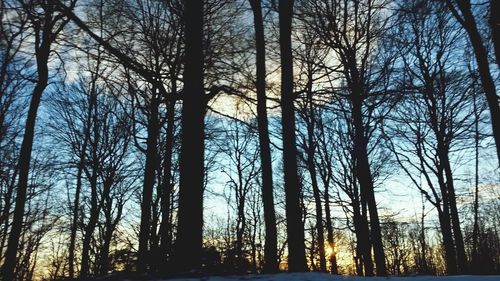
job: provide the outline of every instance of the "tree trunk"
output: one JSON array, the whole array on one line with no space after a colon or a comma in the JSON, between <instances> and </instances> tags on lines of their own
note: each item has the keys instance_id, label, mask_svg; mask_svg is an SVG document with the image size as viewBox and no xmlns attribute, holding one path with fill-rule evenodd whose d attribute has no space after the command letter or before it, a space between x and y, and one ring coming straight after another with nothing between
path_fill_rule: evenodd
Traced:
<instances>
[{"instance_id":1,"label":"tree trunk","mask_svg":"<svg viewBox=\"0 0 500 281\"><path fill-rule=\"evenodd\" d=\"M450 211L452 226L457 257L457 262L459 273L467 273L468 268L467 265L467 258L466 258L464 242L462 232L460 226L460 221L457 207L455 190L454 185L453 177L449 160L448 155L444 152L442 164L443 163L446 179L446 186L448 191Z\"/></svg>"},{"instance_id":2,"label":"tree trunk","mask_svg":"<svg viewBox=\"0 0 500 281\"><path fill-rule=\"evenodd\" d=\"M475 167L474 202L473 211L474 217L472 239L472 247L471 268L477 272L472 272L473 274L478 272L476 268L479 268L478 259L479 259L478 252L478 247L479 243L478 239L479 235L479 139L480 135L479 130L480 115L478 111L477 105L476 96L474 96L474 103L473 103L475 115Z\"/></svg>"},{"instance_id":3,"label":"tree trunk","mask_svg":"<svg viewBox=\"0 0 500 281\"><path fill-rule=\"evenodd\" d=\"M182 113L182 138L180 156L180 178L178 224L177 239L174 252L173 268L178 272L200 269L201 265L203 221L204 158L204 118L206 107L206 98L204 93L203 70L203 1L185 1L185 9L186 29L185 36L186 40L185 51L185 59L183 104Z\"/></svg>"},{"instance_id":4,"label":"tree trunk","mask_svg":"<svg viewBox=\"0 0 500 281\"><path fill-rule=\"evenodd\" d=\"M245 273L244 271L245 260L243 256L243 244L244 234L246 227L246 218L244 210L245 196L240 195L239 201L237 207L237 211L236 234L236 256L237 254L235 268L236 272L240 274ZM241 175L238 177L241 179ZM241 184L240 186L239 188L241 188Z\"/></svg>"},{"instance_id":5,"label":"tree trunk","mask_svg":"<svg viewBox=\"0 0 500 281\"><path fill-rule=\"evenodd\" d=\"M172 240L170 214L171 214L170 203L170 198L172 190L172 158L174 141L175 111L175 102L171 101L168 105L167 110L167 116L166 149L164 157L164 174L161 204L162 217L160 227L160 261L162 273L167 273L166 271L171 250ZM172 85L175 90L175 80ZM172 93L175 93L174 89Z\"/></svg>"},{"instance_id":6,"label":"tree trunk","mask_svg":"<svg viewBox=\"0 0 500 281\"><path fill-rule=\"evenodd\" d=\"M263 273L277 273L279 269L277 261L277 235L276 218L274 206L273 181L272 176L272 163L268 127L266 87L266 83L265 78L266 74L265 59L265 42L263 21L261 4L261 0L250 0L254 18L254 23L256 42L256 75L257 103L257 120L259 133L260 155L262 174L262 195L264 215L265 227L264 264Z\"/></svg>"},{"instance_id":7,"label":"tree trunk","mask_svg":"<svg viewBox=\"0 0 500 281\"><path fill-rule=\"evenodd\" d=\"M310 175L316 212L316 230L318 238L318 250L320 261L320 271L326 272L325 246L324 239L324 231L321 196L317 180L317 176L316 167L314 161L316 144L314 139L315 121L314 107L312 95L312 73L310 70L307 85L307 99L309 115L306 114L308 144L307 145L307 165Z\"/></svg>"},{"instance_id":8,"label":"tree trunk","mask_svg":"<svg viewBox=\"0 0 500 281\"><path fill-rule=\"evenodd\" d=\"M375 259L377 276L386 276L387 272L385 262L385 255L383 247L380 223L375 198L373 181L368 158L367 143L363 121L361 102L358 97L354 97L353 104L352 118L353 118L355 134L354 145L356 161L356 171L361 190L361 195L368 204L371 231L370 230ZM361 91L356 91L358 96L360 95Z\"/></svg>"},{"instance_id":9,"label":"tree trunk","mask_svg":"<svg viewBox=\"0 0 500 281\"><path fill-rule=\"evenodd\" d=\"M70 233L70 242L68 250L69 256L68 260L69 274L69 278L74 278L74 262L75 256L76 236L78 228L78 219L80 204L80 197L82 186L82 178L85 167L87 148L91 133L92 119L92 114L96 105L93 96L95 92L97 76L99 72L101 50L98 48L97 64L96 65L95 76L93 73L90 89L88 101L89 105L87 110L86 123L84 126L84 137L80 153L80 157L77 169L77 180L76 184L75 197L73 205L73 215Z\"/></svg>"},{"instance_id":10,"label":"tree trunk","mask_svg":"<svg viewBox=\"0 0 500 281\"><path fill-rule=\"evenodd\" d=\"M447 205L443 203L443 211L438 210L438 214L440 225L441 232L443 240L445 255L446 270L448 275L453 275L457 274L457 270L456 255L453 243L453 239L451 230L451 226L449 213Z\"/></svg>"},{"instance_id":11,"label":"tree trunk","mask_svg":"<svg viewBox=\"0 0 500 281\"><path fill-rule=\"evenodd\" d=\"M117 211L115 220L112 217L113 201L110 195L111 188L114 182L114 176L109 176L104 183L103 194L103 198L105 198L105 206L103 206L105 218L105 228L104 232L103 243L99 250L100 258L98 266L100 275L104 275L108 274L109 268L109 256L111 241L116 227L121 217L123 206L122 202L117 202L118 206L116 206Z\"/></svg>"},{"instance_id":12,"label":"tree trunk","mask_svg":"<svg viewBox=\"0 0 500 281\"><path fill-rule=\"evenodd\" d=\"M151 222L151 213L153 192L155 180L156 171L158 167L157 154L157 143L159 132L158 108L159 106L156 96L157 94L155 88L153 86L149 117L148 119L147 136L146 159L144 177L143 190L141 206L141 217L139 237L139 244L137 264L137 270L140 274L146 272L150 263L150 253L148 249L150 240Z\"/></svg>"},{"instance_id":13,"label":"tree trunk","mask_svg":"<svg viewBox=\"0 0 500 281\"><path fill-rule=\"evenodd\" d=\"M69 274L69 278L74 278L74 264L75 252L76 236L78 228L78 223L80 203L80 198L82 183L83 172L85 159L85 151L87 146L88 138L88 133L86 133L84 139L85 137L82 147L82 152L80 160L78 164L76 188L75 192L75 196L73 204L73 214L70 233L70 243L68 249L69 256L68 259ZM87 125L91 124L88 121Z\"/></svg>"},{"instance_id":14,"label":"tree trunk","mask_svg":"<svg viewBox=\"0 0 500 281\"><path fill-rule=\"evenodd\" d=\"M304 233L304 227L301 217L300 194L300 187L297 168L297 154L295 124L293 81L293 62L291 40L291 34L293 7L293 0L279 0L279 13L281 72L281 102L282 116L284 173L287 228L288 248L288 270L291 272L300 272L307 271L307 267L305 254Z\"/></svg>"},{"instance_id":15,"label":"tree trunk","mask_svg":"<svg viewBox=\"0 0 500 281\"><path fill-rule=\"evenodd\" d=\"M475 54L483 90L489 107L491 118L493 134L497 150L497 155L498 163L500 166L500 109L499 100L496 91L494 82L491 73L488 61L488 53L482 41L476 22L472 13L470 0L456 0L457 4L463 18L459 20L468 34L472 46ZM450 2L449 5L453 5Z\"/></svg>"},{"instance_id":16,"label":"tree trunk","mask_svg":"<svg viewBox=\"0 0 500 281\"><path fill-rule=\"evenodd\" d=\"M42 95L48 83L48 61L50 49L50 35L48 31L44 29L43 36L43 42L38 48L36 52L37 69L38 77L36 85L33 91L25 125L23 140L21 146L18 163L19 176L18 180L12 224L7 244L7 249L5 253L4 262L2 269L2 280L7 281L12 281L15 277L15 269L17 261L18 246L23 226L23 222L25 206L27 195L28 182L32 149L34 137L36 118ZM45 25L50 25L51 19L47 17Z\"/></svg>"},{"instance_id":17,"label":"tree trunk","mask_svg":"<svg viewBox=\"0 0 500 281\"><path fill-rule=\"evenodd\" d=\"M437 172L438 183L440 188L441 194L441 198L442 210L438 208L438 214L445 252L446 268L448 275L453 275L457 274L457 257L455 248L454 243L451 220L450 212L448 191L446 187L444 178L443 177L444 168L440 164L437 168Z\"/></svg>"},{"instance_id":18,"label":"tree trunk","mask_svg":"<svg viewBox=\"0 0 500 281\"><path fill-rule=\"evenodd\" d=\"M103 240L103 244L100 251L100 262L99 260L100 275L104 276L108 274L109 268L109 256L111 241L113 233L114 230L112 225L107 225L106 228Z\"/></svg>"},{"instance_id":19,"label":"tree trunk","mask_svg":"<svg viewBox=\"0 0 500 281\"><path fill-rule=\"evenodd\" d=\"M91 161L92 167L92 172L89 176L90 180L91 196L90 216L85 231L82 244L82 252L80 276L81 278L85 278L89 275L90 265L90 254L91 240L96 226L98 222L100 209L100 204L98 202L98 189L97 191L98 170L100 167L99 159L97 154L98 146L100 140L99 133L97 102L97 95L95 92L91 92L91 99L93 110L93 130L94 138L92 144L92 157Z\"/></svg>"},{"instance_id":20,"label":"tree trunk","mask_svg":"<svg viewBox=\"0 0 500 281\"><path fill-rule=\"evenodd\" d=\"M423 193L422 196L422 206L421 225L421 229L419 237L420 241L421 251L421 269L420 269L424 274L428 274L430 273L427 260L426 249L427 248L425 226L425 204L423 200Z\"/></svg>"},{"instance_id":21,"label":"tree trunk","mask_svg":"<svg viewBox=\"0 0 500 281\"><path fill-rule=\"evenodd\" d=\"M338 269L336 256L336 252L334 240L333 224L332 221L330 207L329 190L329 186L325 184L324 198L326 223L327 235L328 246L329 246L331 252L328 258L329 258L331 268L329 273L337 275L338 273Z\"/></svg>"},{"instance_id":22,"label":"tree trunk","mask_svg":"<svg viewBox=\"0 0 500 281\"><path fill-rule=\"evenodd\" d=\"M499 67L500 67L500 1L496 0L490 0L490 17L489 21L490 25L492 39L493 41L495 51L496 61Z\"/></svg>"},{"instance_id":23,"label":"tree trunk","mask_svg":"<svg viewBox=\"0 0 500 281\"><path fill-rule=\"evenodd\" d=\"M361 203L359 199L358 192L357 183L353 182L353 191L354 189L352 202L353 210L353 219L354 227L356 238L357 245L356 246L356 252L358 260L357 274L360 276L374 276L373 270L374 271L372 259L371 255L370 232L367 219L366 218L366 212L362 213L361 210Z\"/></svg>"},{"instance_id":24,"label":"tree trunk","mask_svg":"<svg viewBox=\"0 0 500 281\"><path fill-rule=\"evenodd\" d=\"M318 249L320 261L320 270L326 273L325 243L324 242L324 230L322 210L322 205L321 198L317 181L316 177L316 173L314 163L310 164L314 160L308 160L308 168L310 173L312 184L314 198L315 202L316 214L316 230L318 238Z\"/></svg>"}]
</instances>

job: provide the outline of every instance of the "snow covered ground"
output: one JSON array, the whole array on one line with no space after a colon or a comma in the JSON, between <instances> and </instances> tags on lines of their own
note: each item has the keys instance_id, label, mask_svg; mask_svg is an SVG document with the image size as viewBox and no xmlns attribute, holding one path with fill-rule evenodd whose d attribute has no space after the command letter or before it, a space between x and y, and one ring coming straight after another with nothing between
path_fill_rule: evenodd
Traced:
<instances>
[{"instance_id":1,"label":"snow covered ground","mask_svg":"<svg viewBox=\"0 0 500 281\"><path fill-rule=\"evenodd\" d=\"M469 275L457 276L415 276L393 277L365 277L343 276L336 276L324 273L280 273L282 274L258 275L232 276L217 277L219 276L197 278L168 279L170 281L376 281L380 280L403 281L477 281L500 281L500 275L492 276L473 276Z\"/></svg>"}]
</instances>

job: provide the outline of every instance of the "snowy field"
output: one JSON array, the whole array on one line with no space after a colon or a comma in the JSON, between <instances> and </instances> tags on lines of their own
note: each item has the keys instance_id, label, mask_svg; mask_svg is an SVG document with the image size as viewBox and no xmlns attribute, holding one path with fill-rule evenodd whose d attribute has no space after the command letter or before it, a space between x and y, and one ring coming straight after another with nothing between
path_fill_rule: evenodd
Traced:
<instances>
[{"instance_id":1,"label":"snowy field","mask_svg":"<svg viewBox=\"0 0 500 281\"><path fill-rule=\"evenodd\" d=\"M483 281L500 281L500 275L492 276L473 276L469 275L459 276L415 276L393 277L365 277L343 276L336 276L324 273L283 273L281 274L259 275L231 276L219 277L187 278L183 278L169 279L169 281L193 281L197 280L202 281L267 281L342 281L370 281L381 280L404 281L476 281L474 280Z\"/></svg>"}]
</instances>

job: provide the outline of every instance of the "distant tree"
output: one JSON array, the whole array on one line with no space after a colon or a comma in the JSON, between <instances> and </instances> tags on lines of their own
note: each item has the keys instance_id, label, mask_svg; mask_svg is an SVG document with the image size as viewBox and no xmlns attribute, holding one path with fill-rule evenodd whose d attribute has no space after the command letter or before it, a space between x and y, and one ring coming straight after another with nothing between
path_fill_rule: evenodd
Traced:
<instances>
[{"instance_id":1,"label":"distant tree","mask_svg":"<svg viewBox=\"0 0 500 281\"><path fill-rule=\"evenodd\" d=\"M227 156L228 162L223 168L222 171L228 178L226 185L228 189L227 200L230 207L234 209L236 213L235 215L234 232L236 236L234 243L234 258L234 263L232 266L236 273L246 273L250 270L247 266L249 257L247 257L245 249L246 243L248 239L248 231L250 226L248 221L247 212L249 208L247 202L250 201L250 196L258 185L256 179L261 170L258 162L259 154L255 141L254 134L246 126L242 128L235 121L231 121L225 128L225 131L220 148L223 154Z\"/></svg>"}]
</instances>

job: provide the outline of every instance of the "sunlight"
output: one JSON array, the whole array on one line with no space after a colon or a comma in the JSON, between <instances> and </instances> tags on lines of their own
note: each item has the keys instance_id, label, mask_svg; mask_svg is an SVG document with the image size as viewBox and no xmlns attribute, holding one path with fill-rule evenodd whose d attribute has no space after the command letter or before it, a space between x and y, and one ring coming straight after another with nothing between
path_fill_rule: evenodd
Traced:
<instances>
[{"instance_id":1,"label":"sunlight","mask_svg":"<svg viewBox=\"0 0 500 281\"><path fill-rule=\"evenodd\" d=\"M325 246L325 255L328 257L332 255L333 253L334 255L334 251L331 246Z\"/></svg>"}]
</instances>

